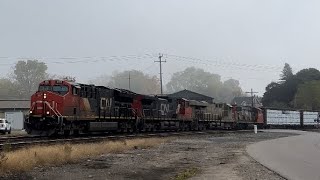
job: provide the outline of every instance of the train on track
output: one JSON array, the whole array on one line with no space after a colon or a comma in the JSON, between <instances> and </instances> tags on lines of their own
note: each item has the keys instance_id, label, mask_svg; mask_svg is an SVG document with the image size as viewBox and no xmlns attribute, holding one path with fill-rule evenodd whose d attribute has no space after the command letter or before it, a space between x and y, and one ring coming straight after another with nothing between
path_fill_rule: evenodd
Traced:
<instances>
[{"instance_id":1,"label":"train on track","mask_svg":"<svg viewBox=\"0 0 320 180\"><path fill-rule=\"evenodd\" d=\"M83 133L98 132L133 132L148 131L171 130L179 131L198 130L213 129L211 128L242 129L253 124L263 125L264 121L262 109L245 106L245 107L223 103L211 103L183 98L171 98L165 95L147 95L139 94L123 89L116 89L100 86L82 84L60 80L47 80L40 83L38 91L32 95L31 100L30 114L25 121L25 129L29 134L47 136L62 134L66 135Z\"/></svg>"}]
</instances>

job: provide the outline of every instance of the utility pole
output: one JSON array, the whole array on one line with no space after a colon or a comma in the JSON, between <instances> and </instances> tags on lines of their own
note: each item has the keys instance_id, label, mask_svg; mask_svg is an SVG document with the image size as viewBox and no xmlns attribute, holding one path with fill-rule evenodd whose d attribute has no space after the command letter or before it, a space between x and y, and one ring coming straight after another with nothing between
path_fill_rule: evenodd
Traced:
<instances>
[{"instance_id":1,"label":"utility pole","mask_svg":"<svg viewBox=\"0 0 320 180\"><path fill-rule=\"evenodd\" d=\"M244 92L250 94L251 94L252 102L252 107L254 107L254 94L259 93L257 92L253 92L253 91L252 87L250 92Z\"/></svg>"},{"instance_id":2,"label":"utility pole","mask_svg":"<svg viewBox=\"0 0 320 180\"><path fill-rule=\"evenodd\" d=\"M163 63L167 62L162 60L163 56L163 54L159 54L159 58L158 56L159 60L160 61L156 61L154 62L159 62L160 66L160 78L161 92L161 96L163 94L163 90L162 79L162 73L163 75L162 70L162 63Z\"/></svg>"},{"instance_id":3,"label":"utility pole","mask_svg":"<svg viewBox=\"0 0 320 180\"><path fill-rule=\"evenodd\" d=\"M129 78L128 76L129 84L129 89L131 92L131 75L129 71Z\"/></svg>"}]
</instances>

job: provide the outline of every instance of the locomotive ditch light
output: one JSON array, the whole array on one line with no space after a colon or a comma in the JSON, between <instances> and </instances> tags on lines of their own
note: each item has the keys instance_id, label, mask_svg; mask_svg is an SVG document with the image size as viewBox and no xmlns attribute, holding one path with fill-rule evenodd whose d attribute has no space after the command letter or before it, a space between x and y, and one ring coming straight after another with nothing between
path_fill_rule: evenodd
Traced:
<instances>
[{"instance_id":1,"label":"locomotive ditch light","mask_svg":"<svg viewBox=\"0 0 320 180\"><path fill-rule=\"evenodd\" d=\"M48 116L50 113L49 111L46 112Z\"/></svg>"},{"instance_id":2,"label":"locomotive ditch light","mask_svg":"<svg viewBox=\"0 0 320 180\"><path fill-rule=\"evenodd\" d=\"M34 112L32 111L28 112L31 114Z\"/></svg>"}]
</instances>

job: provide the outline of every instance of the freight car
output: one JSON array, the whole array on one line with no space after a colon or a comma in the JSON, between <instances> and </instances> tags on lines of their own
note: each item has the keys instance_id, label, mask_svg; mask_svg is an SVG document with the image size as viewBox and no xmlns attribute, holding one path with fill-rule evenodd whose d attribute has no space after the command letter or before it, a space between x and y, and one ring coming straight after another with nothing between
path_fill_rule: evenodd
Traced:
<instances>
[{"instance_id":1,"label":"freight car","mask_svg":"<svg viewBox=\"0 0 320 180\"><path fill-rule=\"evenodd\" d=\"M114 89L106 87L82 84L72 82L57 80L47 80L40 83L38 91L32 95L31 100L30 115L25 121L26 131L30 134L49 136L59 134L69 135L74 134L94 132L112 132L110 131L125 132L154 131L159 130L202 130L215 127L230 128L242 128L252 124L256 124L263 123L262 110L254 108L233 106L225 103L213 104L181 98L176 99L165 96L152 96L139 94L123 89Z\"/></svg>"},{"instance_id":2,"label":"freight car","mask_svg":"<svg viewBox=\"0 0 320 180\"><path fill-rule=\"evenodd\" d=\"M270 128L312 128L316 127L319 128L320 112L318 111L303 110L285 109L265 108L264 112L265 114L264 119L266 120L265 125L265 127Z\"/></svg>"}]
</instances>

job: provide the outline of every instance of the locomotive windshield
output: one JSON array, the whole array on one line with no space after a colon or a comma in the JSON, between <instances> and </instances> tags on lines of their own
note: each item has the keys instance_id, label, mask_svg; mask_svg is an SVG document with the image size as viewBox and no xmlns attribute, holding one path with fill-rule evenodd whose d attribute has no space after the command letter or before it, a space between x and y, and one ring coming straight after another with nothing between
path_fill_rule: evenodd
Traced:
<instances>
[{"instance_id":1,"label":"locomotive windshield","mask_svg":"<svg viewBox=\"0 0 320 180\"><path fill-rule=\"evenodd\" d=\"M69 90L68 91L68 86L60 85L51 86L45 85L40 85L39 87L39 91L41 92L46 91L50 91L58 94L63 95L67 94Z\"/></svg>"},{"instance_id":2,"label":"locomotive windshield","mask_svg":"<svg viewBox=\"0 0 320 180\"><path fill-rule=\"evenodd\" d=\"M46 91L51 91L52 87L51 89L51 86L44 85L40 85L39 88L40 93L41 92Z\"/></svg>"}]
</instances>

